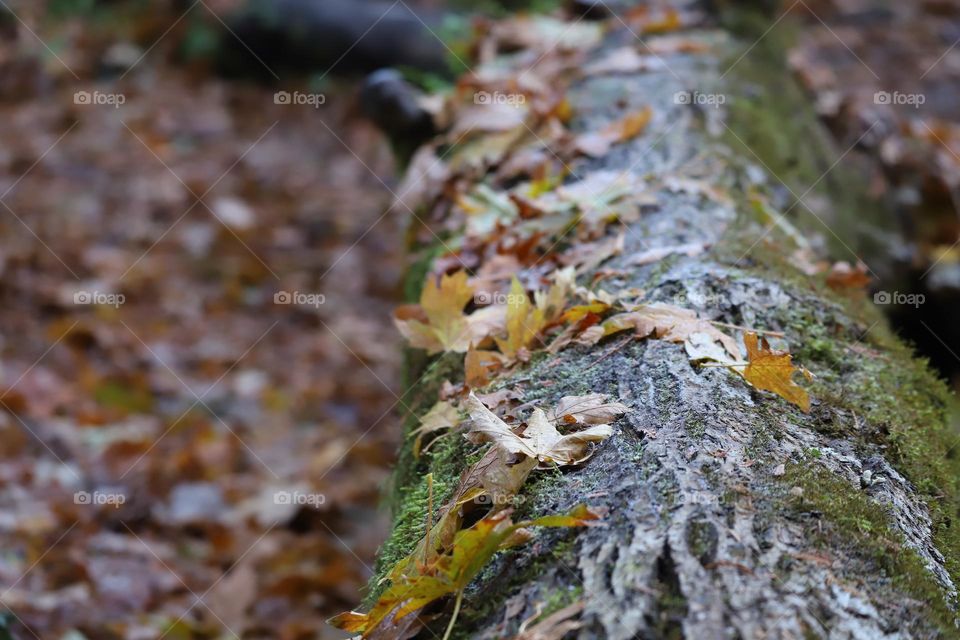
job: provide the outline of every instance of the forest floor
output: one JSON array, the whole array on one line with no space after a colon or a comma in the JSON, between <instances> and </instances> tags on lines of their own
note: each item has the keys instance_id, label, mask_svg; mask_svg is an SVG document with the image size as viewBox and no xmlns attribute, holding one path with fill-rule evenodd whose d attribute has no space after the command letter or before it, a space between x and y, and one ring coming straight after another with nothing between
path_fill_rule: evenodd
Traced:
<instances>
[{"instance_id":1,"label":"forest floor","mask_svg":"<svg viewBox=\"0 0 960 640\"><path fill-rule=\"evenodd\" d=\"M356 116L353 88L325 81L323 106L274 104L274 88L227 82L171 59L184 40L175 30L151 50L101 38L78 19L47 22L36 7L23 7L0 43L0 300L0 404L0 599L10 611L0 623L0 638L177 638L230 636L284 638L343 637L322 620L354 604L388 524L378 504L398 437L399 337L389 323L401 273L399 221L386 213L395 172L383 137Z\"/></svg>"}]
</instances>

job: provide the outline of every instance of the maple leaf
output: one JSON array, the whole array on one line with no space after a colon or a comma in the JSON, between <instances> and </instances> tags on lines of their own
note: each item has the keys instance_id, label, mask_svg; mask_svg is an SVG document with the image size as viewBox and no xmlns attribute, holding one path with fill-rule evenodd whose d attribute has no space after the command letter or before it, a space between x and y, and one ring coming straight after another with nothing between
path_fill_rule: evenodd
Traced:
<instances>
[{"instance_id":1,"label":"maple leaf","mask_svg":"<svg viewBox=\"0 0 960 640\"><path fill-rule=\"evenodd\" d=\"M545 323L543 311L539 309L531 302L519 280L514 276L509 295L506 316L506 329L507 335L506 339L494 338L501 352L509 358L516 358L521 349L525 348L532 343Z\"/></svg>"},{"instance_id":2,"label":"maple leaf","mask_svg":"<svg viewBox=\"0 0 960 640\"><path fill-rule=\"evenodd\" d=\"M474 292L468 281L467 273L461 270L451 275L443 275L438 284L432 277L424 286L419 305L406 305L396 311L394 321L401 334L415 347L425 349L431 354L447 351L466 352L471 344L479 344L490 334L500 329L503 324L503 307L497 306L483 308L468 316L463 313L464 308L473 298Z\"/></svg>"},{"instance_id":3,"label":"maple leaf","mask_svg":"<svg viewBox=\"0 0 960 640\"><path fill-rule=\"evenodd\" d=\"M495 554L499 551L527 540L529 536L524 530L529 527L574 527L585 526L600 518L599 514L582 505L565 515L551 516L515 523L510 518L511 510L504 510L484 518L468 529L457 532L450 551L436 557L430 564L419 567L420 571L411 575L395 575L394 581L383 593L368 613L347 612L330 619L330 624L349 632L360 633L367 639L386 620L398 621L417 612L430 603L446 595L458 594L454 615L448 628L448 634L454 623L463 591Z\"/></svg>"},{"instance_id":4,"label":"maple leaf","mask_svg":"<svg viewBox=\"0 0 960 640\"><path fill-rule=\"evenodd\" d=\"M608 424L593 424L586 429L565 435L561 435L542 409L535 409L528 420L523 435L519 436L502 420L488 409L471 393L466 402L466 408L472 420L467 437L476 443L491 441L511 454L520 454L543 463L562 465L569 465L582 462L585 458L589 443L604 440L612 434L612 427ZM618 408L613 409L614 414L619 415L625 412L627 408L621 404L623 411Z\"/></svg>"},{"instance_id":5,"label":"maple leaf","mask_svg":"<svg viewBox=\"0 0 960 640\"><path fill-rule=\"evenodd\" d=\"M772 350L766 339L758 339L757 333L749 332L743 335L749 363L740 373L754 388L773 392L799 407L805 412L809 412L810 400L807 392L793 381L793 374L801 370L792 365L791 356L788 352Z\"/></svg>"},{"instance_id":6,"label":"maple leaf","mask_svg":"<svg viewBox=\"0 0 960 640\"><path fill-rule=\"evenodd\" d=\"M660 303L639 306L633 311L615 315L602 323L603 335L593 334L594 342L604 337L629 329L634 329L638 337L647 337L651 335L659 339L680 343L687 341L695 333L703 334L720 343L735 360L740 360L740 354L735 340L717 329L707 320L700 319L694 311Z\"/></svg>"},{"instance_id":7,"label":"maple leaf","mask_svg":"<svg viewBox=\"0 0 960 640\"><path fill-rule=\"evenodd\" d=\"M532 303L519 280L514 276L509 294L506 315L506 339L494 338L500 350L508 359L516 359L522 351L532 346L542 330L558 320L562 315L569 295L574 286L574 268L567 268L556 272L554 284L547 290L535 292Z\"/></svg>"}]
</instances>

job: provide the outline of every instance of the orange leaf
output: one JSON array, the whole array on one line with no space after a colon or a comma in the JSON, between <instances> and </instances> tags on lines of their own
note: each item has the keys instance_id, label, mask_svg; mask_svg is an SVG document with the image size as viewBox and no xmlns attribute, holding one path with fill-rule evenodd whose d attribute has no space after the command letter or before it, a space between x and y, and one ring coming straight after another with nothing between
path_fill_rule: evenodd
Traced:
<instances>
[{"instance_id":1,"label":"orange leaf","mask_svg":"<svg viewBox=\"0 0 960 640\"><path fill-rule=\"evenodd\" d=\"M809 412L810 400L807 391L795 383L791 377L799 370L791 364L791 355L786 352L772 350L765 339L759 339L759 345L757 333L747 332L744 337L749 363L742 373L743 377L755 388L773 392L799 407L805 412Z\"/></svg>"}]
</instances>

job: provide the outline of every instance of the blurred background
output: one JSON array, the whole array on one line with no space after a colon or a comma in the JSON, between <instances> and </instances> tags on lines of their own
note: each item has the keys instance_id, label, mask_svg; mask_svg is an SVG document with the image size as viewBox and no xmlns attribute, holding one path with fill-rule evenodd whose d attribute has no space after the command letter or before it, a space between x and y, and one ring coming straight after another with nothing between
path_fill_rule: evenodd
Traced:
<instances>
[{"instance_id":1,"label":"blurred background","mask_svg":"<svg viewBox=\"0 0 960 640\"><path fill-rule=\"evenodd\" d=\"M524 1L480 2L325 0L0 0L0 604L0 639L340 638L323 620L357 604L389 521L379 504L405 416L399 338L389 319L402 294L404 215L391 207L403 159L432 126L409 92L445 88L471 61L470 38L491 20L518 11L600 20L637 2ZM954 1L801 0L778 7L771 22L789 12L802 27L793 33L789 62L835 139L896 219L878 261L901 293L925 296L920 309L888 306L897 329L956 384L960 378L960 6ZM387 66L398 76L367 75ZM390 140L372 122L394 129Z\"/></svg>"}]
</instances>

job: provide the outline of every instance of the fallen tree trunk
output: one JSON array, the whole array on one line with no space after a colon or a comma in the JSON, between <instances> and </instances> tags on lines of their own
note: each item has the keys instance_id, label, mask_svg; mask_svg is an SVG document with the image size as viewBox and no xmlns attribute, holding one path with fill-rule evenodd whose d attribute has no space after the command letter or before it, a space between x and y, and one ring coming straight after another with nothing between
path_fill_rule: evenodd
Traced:
<instances>
[{"instance_id":1,"label":"fallen tree trunk","mask_svg":"<svg viewBox=\"0 0 960 640\"><path fill-rule=\"evenodd\" d=\"M861 194L865 187L847 170L787 73L775 33L755 42L770 22L753 32L720 27L712 18L685 17L696 26L638 45L630 29L613 30L583 61L596 64L621 46L652 47L661 52L641 67L616 73L572 74L566 93L574 132L602 129L625 113L651 107L653 118L642 134L617 144L607 154L570 161L568 182L587 180L597 171L626 172L633 188L656 196L628 226L622 252L602 264L604 287L639 290L642 300L682 306L722 325L779 332L797 360L813 373L810 412L753 387L725 368L693 365L683 345L661 340L611 339L533 356L497 377L487 390L511 390L526 403L549 406L563 396L595 392L608 393L632 409L582 466L532 474L518 495L516 519L559 513L583 502L608 509L603 527L538 532L535 541L497 555L467 589L453 637L504 638L518 634L522 622L583 602L572 638L955 637L956 582L960 568L956 444L945 386L893 336L864 294L841 294L827 287L825 274L811 275L803 255L828 247L816 235L836 236L840 259L851 260L884 229ZM378 560L380 576L423 540L432 507L449 498L462 472L481 450L455 433L418 458L409 440L401 455L394 487L395 527ZM412 356L409 433L442 393L446 381L463 382L462 354L448 353L430 360ZM497 180L498 161L449 177L413 209L418 219L438 229L453 204L440 195L482 184L504 193L509 185ZM449 238L422 249L424 257L410 275L413 293L423 284L425 273L446 270ZM451 613L452 601L444 601L429 626L439 637ZM599 264L579 271L579 284L595 282ZM636 260L664 249L661 260ZM670 255L673 247L706 247ZM758 24L750 12L738 24Z\"/></svg>"}]
</instances>

